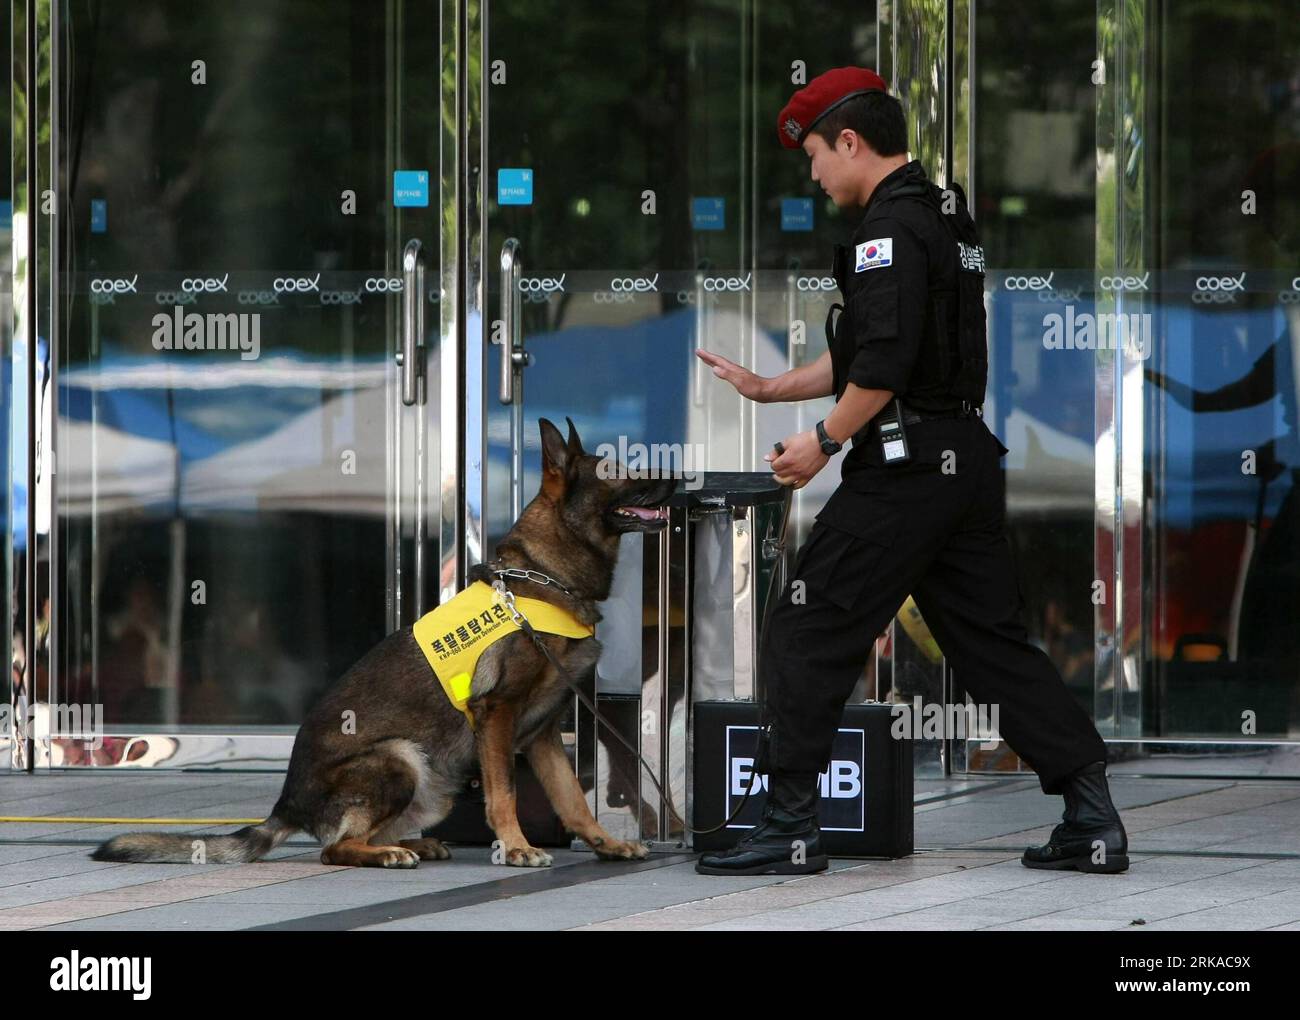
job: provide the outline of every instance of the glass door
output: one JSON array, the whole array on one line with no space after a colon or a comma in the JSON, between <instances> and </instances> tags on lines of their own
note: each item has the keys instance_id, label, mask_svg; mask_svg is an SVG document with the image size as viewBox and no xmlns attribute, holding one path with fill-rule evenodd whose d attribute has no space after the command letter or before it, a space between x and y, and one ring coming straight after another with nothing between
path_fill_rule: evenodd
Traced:
<instances>
[{"instance_id":1,"label":"glass door","mask_svg":"<svg viewBox=\"0 0 1300 1020\"><path fill-rule=\"evenodd\" d=\"M1125 225L1144 267L1153 267L1161 287L1143 308L1161 342L1134 385L1143 394L1140 445L1134 452L1149 482L1143 553L1146 656L1140 705L1125 722L1129 735L1201 744L1217 772L1229 761L1239 770L1261 774L1294 772L1294 743L1300 736L1300 424L1300 207L1295 191L1300 169L1300 24L1284 6L1250 6L1238 12L1230 34L1211 10L1166 10L1129 33L1129 60L1141 77L1125 98L1152 142L1143 149L1144 202L1127 202ZM1208 83L1236 76L1231 94ZM1192 153L1213 150L1217 158L1197 165Z\"/></svg>"},{"instance_id":2,"label":"glass door","mask_svg":"<svg viewBox=\"0 0 1300 1020\"><path fill-rule=\"evenodd\" d=\"M1300 232L1297 200L1300 25L1278 5L1239 5L1228 32L1222 9L1128 0L1047 0L1028 9L1010 0L978 0L971 8L972 192L989 261L990 422L1008 442L1008 529L1019 557L1030 633L1052 658L1118 758L1145 759L1172 772L1287 774L1300 728L1300 572L1297 568L1297 394L1300 390Z\"/></svg>"},{"instance_id":3,"label":"glass door","mask_svg":"<svg viewBox=\"0 0 1300 1020\"><path fill-rule=\"evenodd\" d=\"M16 202L15 341L34 361L33 510L14 572L27 601L29 730L10 750L15 766L279 767L287 758L295 726L316 696L385 634L437 604L442 553L442 414L441 334L453 312L445 308L444 241L455 226L455 25L431 2L328 0L60 0L14 4Z\"/></svg>"},{"instance_id":4,"label":"glass door","mask_svg":"<svg viewBox=\"0 0 1300 1020\"><path fill-rule=\"evenodd\" d=\"M971 2L966 35L965 77L969 86L969 178L966 185L989 263L986 287L990 367L984 419L1010 449L1005 459L1007 532L1017 563L1028 635L1054 661L1068 690L1093 719L1103 737L1115 737L1115 656L1111 641L1115 617L1115 435L1110 400L1116 360L1112 352L1052 345L1044 340L1051 322L1092 321L1098 310L1093 281L1116 274L1102 267L1113 258L1108 203L1114 203L1113 155L1106 151L1111 120L1100 118L1103 73L1093 66L1100 34L1095 0L1051 0L1030 8L1004 0ZM965 748L969 771L1029 772L1004 743L992 752L969 740Z\"/></svg>"},{"instance_id":5,"label":"glass door","mask_svg":"<svg viewBox=\"0 0 1300 1020\"><path fill-rule=\"evenodd\" d=\"M492 550L540 486L540 417L565 428L571 418L588 452L613 454L630 468L679 472L693 486L703 471L769 472L762 456L773 444L830 413L834 400L760 406L742 398L693 353L702 347L770 377L825 352L823 324L836 288L830 275L831 243L857 224L827 201L810 178L807 156L781 148L776 133L776 115L792 92L830 66L877 63L875 6L827 0L800 6L745 0L616 6L591 2L484 2L474 38L481 56L481 211L474 248L481 269L467 352L482 374L466 401L482 400L481 434L468 414L469 444L482 467L467 485L482 559ZM606 647L594 682L604 710L657 768L666 762L678 813L685 779L685 656L694 655L696 684L706 672L726 680L714 697L752 697L752 676L733 669L731 624L713 632L718 614L699 612L689 650L684 623L690 592L674 565L689 530L672 526L660 535L624 535L612 592L597 632ZM677 838L652 787L618 744L602 734L598 745L578 747L579 775L593 787L591 807L610 831L652 840ZM696 577L717 573L729 611L732 594L731 522L723 516L694 525ZM796 549L840 475L838 458L798 495L787 544Z\"/></svg>"}]
</instances>

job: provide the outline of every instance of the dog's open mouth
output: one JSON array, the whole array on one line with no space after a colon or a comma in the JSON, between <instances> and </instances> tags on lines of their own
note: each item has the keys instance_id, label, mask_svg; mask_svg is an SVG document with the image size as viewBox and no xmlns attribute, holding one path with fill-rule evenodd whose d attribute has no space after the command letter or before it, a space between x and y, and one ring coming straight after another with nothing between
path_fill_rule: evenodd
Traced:
<instances>
[{"instance_id":1,"label":"dog's open mouth","mask_svg":"<svg viewBox=\"0 0 1300 1020\"><path fill-rule=\"evenodd\" d=\"M635 505L623 505L614 508L615 515L624 517L637 518L644 521L668 520L668 507L662 507L654 508Z\"/></svg>"}]
</instances>

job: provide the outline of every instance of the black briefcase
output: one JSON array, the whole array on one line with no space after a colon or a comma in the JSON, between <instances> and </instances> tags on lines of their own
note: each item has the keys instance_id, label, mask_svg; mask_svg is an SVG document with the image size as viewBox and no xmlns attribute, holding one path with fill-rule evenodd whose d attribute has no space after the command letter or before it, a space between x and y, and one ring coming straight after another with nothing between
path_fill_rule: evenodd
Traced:
<instances>
[{"instance_id":1,"label":"black briefcase","mask_svg":"<svg viewBox=\"0 0 1300 1020\"><path fill-rule=\"evenodd\" d=\"M893 738L890 731L893 718L889 704L870 703L848 705L833 745L831 765L822 777L819 823L828 855L839 857L899 858L913 853L913 741ZM704 701L694 704L693 737L693 828L715 827L737 807L750 783L758 734L759 708L753 701ZM700 851L730 848L758 822L766 797L763 786L754 790L741 814L727 828L711 834L695 834L692 847Z\"/></svg>"}]
</instances>

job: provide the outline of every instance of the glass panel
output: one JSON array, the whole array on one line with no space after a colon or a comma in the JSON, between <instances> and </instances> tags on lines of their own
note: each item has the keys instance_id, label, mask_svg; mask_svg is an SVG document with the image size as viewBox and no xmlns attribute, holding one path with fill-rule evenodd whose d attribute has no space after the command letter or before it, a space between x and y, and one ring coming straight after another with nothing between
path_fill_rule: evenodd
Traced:
<instances>
[{"instance_id":1,"label":"glass panel","mask_svg":"<svg viewBox=\"0 0 1300 1020\"><path fill-rule=\"evenodd\" d=\"M1092 580L1098 576L1094 563L1095 365L1092 351L1047 349L1044 324L1053 316L1090 313L1095 244L1102 201L1096 186L1096 88L1089 75L1096 48L1096 7L1076 0L1048 0L1029 9L1011 0L981 0L974 4L974 212L990 267L988 305L990 370L984 419L1006 444L1008 534L1017 557L1029 635L1052 657L1070 690L1103 726L1110 709L1094 703Z\"/></svg>"},{"instance_id":2,"label":"glass panel","mask_svg":"<svg viewBox=\"0 0 1300 1020\"><path fill-rule=\"evenodd\" d=\"M644 6L631 19L622 7L554 2L491 4L485 19L487 237L484 244L487 331L504 319L498 256L508 239L518 240L523 265L519 299L521 344L531 360L521 372L522 394L511 408L499 402L502 347L491 343L484 366L488 424L484 559L540 487L540 416L561 426L571 417L588 451L606 443L630 466L655 464L685 472L768 470L762 456L774 443L826 416L834 400L760 406L743 399L692 353L702 347L771 377L825 352L822 326L833 295L828 234L850 231L855 223L828 203L810 179L806 156L779 146L776 115L794 90L831 66L875 63L875 11L872 5L820 1L798 7L747 1ZM622 546L644 581L640 599L626 595L605 611L606 655L596 669L598 692L641 695L641 706L672 705L665 746L670 759L685 728L675 670L659 662L657 615L665 607L672 624L664 656L677 664L682 641L679 558L656 536ZM799 494L786 541L792 556L839 477L838 459ZM730 577L733 566L735 521L701 555ZM704 635L721 660L733 655L716 641L743 641L720 626ZM629 635L643 653L629 685L625 657ZM640 834L668 836L646 812ZM657 762L662 748L642 735L643 751ZM516 503L512 501L512 471L522 471ZM522 462L511 464L513 431ZM767 574L759 574L755 587L765 593ZM645 803L658 800L645 781ZM635 619L615 620L630 607Z\"/></svg>"},{"instance_id":3,"label":"glass panel","mask_svg":"<svg viewBox=\"0 0 1300 1020\"><path fill-rule=\"evenodd\" d=\"M1162 54L1150 101L1159 132L1146 152L1158 204L1148 226L1155 267L1163 276L1156 331L1162 339L1148 377L1146 467L1151 479L1150 662L1142 727L1149 736L1282 737L1300 735L1300 465L1297 414L1300 370L1300 207L1295 186L1300 177L1300 22L1282 5L1237 5L1227 32L1222 7L1193 5L1160 23L1151 40Z\"/></svg>"},{"instance_id":4,"label":"glass panel","mask_svg":"<svg viewBox=\"0 0 1300 1020\"><path fill-rule=\"evenodd\" d=\"M12 402L5 405L10 415L10 461L13 483L11 507L13 523L11 689L8 702L11 738L9 763L17 771L31 766L32 707L48 690L50 617L48 581L48 513L42 518L36 496L42 466L37 455L36 437L48 391L50 345L40 324L47 321L50 309L48 287L37 288L34 279L48 280L48 261L39 257L34 239L43 224L41 197L48 182L47 169L33 156L49 143L49 78L51 54L48 4L35 6L35 26L29 32L28 5L10 4L6 10L12 18L11 49L12 95L10 133L12 208L12 308Z\"/></svg>"},{"instance_id":5,"label":"glass panel","mask_svg":"<svg viewBox=\"0 0 1300 1020\"><path fill-rule=\"evenodd\" d=\"M128 738L138 732L289 730L317 694L411 611L417 499L412 458L437 451L434 360L419 405L404 408L394 358L401 319L403 245L421 238L436 282L440 201L438 19L424 4L341 0L231 0L198 4L70 0L57 31L59 59L58 443L57 701L102 707L104 726L121 736L90 752L77 741L55 741L50 764L112 764L141 749ZM156 764L190 764L159 740Z\"/></svg>"},{"instance_id":6,"label":"glass panel","mask_svg":"<svg viewBox=\"0 0 1300 1020\"><path fill-rule=\"evenodd\" d=\"M20 484L19 473L25 470L25 461L12 458L15 417L25 413L25 376L14 369L26 362L15 354L13 339L13 231L14 217L13 174L0 178L0 587L0 609L5 623L0 634L0 661L5 665L0 683L0 771L11 768L14 727L13 699L26 661L22 649L22 602L17 596L15 568L22 570L20 543L25 547L25 522L15 515L25 515L25 507L15 497L26 490L25 481ZM11 92L11 102L0 107L0 165L12 167L12 108L22 100ZM11 5L5 5L0 21L5 31L2 38L12 40ZM18 386L24 392L21 407L17 400Z\"/></svg>"},{"instance_id":7,"label":"glass panel","mask_svg":"<svg viewBox=\"0 0 1300 1020\"><path fill-rule=\"evenodd\" d=\"M1021 570L1029 627L1110 738L1284 738L1298 733L1300 694L1295 518L1297 362L1300 248L1297 243L1295 67L1300 50L1300 29L1267 5L1237 12L1227 33L1221 7L1167 9L1130 0L1052 0L1023 18L1023 5L984 0L974 6L974 172L977 214L991 261L990 332L992 422L1009 444L1008 509L1013 545L1042 569ZM1107 318L1123 351L1101 349ZM1085 325L1095 325L1095 350L1086 340Z\"/></svg>"}]
</instances>

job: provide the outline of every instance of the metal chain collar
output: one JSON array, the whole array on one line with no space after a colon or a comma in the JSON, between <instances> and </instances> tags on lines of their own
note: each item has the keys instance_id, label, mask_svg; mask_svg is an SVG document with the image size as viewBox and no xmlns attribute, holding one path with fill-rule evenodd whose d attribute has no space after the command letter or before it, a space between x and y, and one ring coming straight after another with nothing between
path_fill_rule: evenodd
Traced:
<instances>
[{"instance_id":1,"label":"metal chain collar","mask_svg":"<svg viewBox=\"0 0 1300 1020\"><path fill-rule=\"evenodd\" d=\"M510 577L529 580L539 584L555 586L575 600L582 601L576 594L556 580L540 571L522 568L493 568L492 572L499 577ZM500 582L494 582L494 586Z\"/></svg>"}]
</instances>

